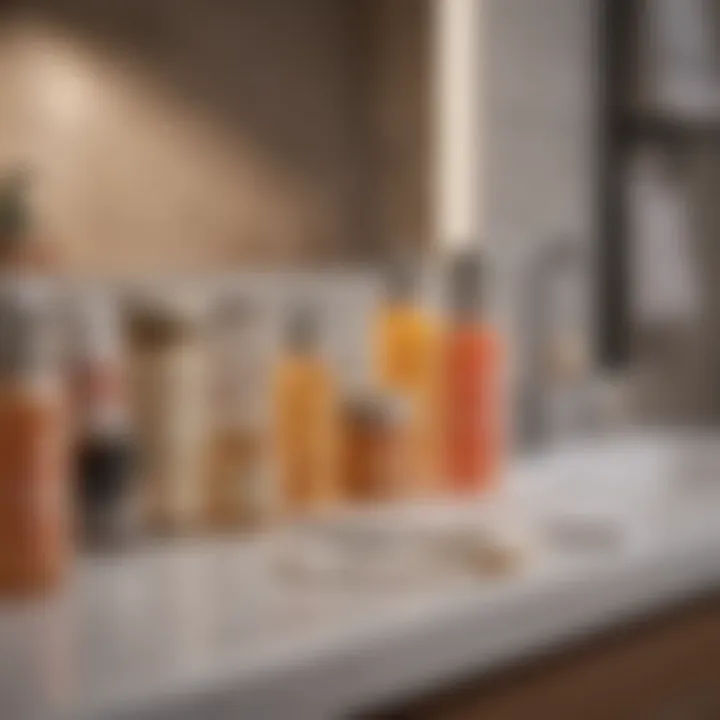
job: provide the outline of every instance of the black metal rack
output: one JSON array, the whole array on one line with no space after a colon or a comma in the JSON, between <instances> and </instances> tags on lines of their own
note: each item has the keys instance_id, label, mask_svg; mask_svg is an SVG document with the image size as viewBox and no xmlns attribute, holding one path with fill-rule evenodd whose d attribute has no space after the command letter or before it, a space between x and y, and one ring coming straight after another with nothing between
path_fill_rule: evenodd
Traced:
<instances>
[{"instance_id":1,"label":"black metal rack","mask_svg":"<svg viewBox=\"0 0 720 720\"><path fill-rule=\"evenodd\" d=\"M624 112L632 63L632 41L637 18L635 4L630 0L598 0L598 108L599 112L598 173L598 275L596 304L597 312L597 354L601 366L612 368L624 364L629 356L629 251L626 233L626 211L621 181L627 148L628 126Z\"/></svg>"},{"instance_id":2,"label":"black metal rack","mask_svg":"<svg viewBox=\"0 0 720 720\"><path fill-rule=\"evenodd\" d=\"M597 0L599 36L598 68L599 76L599 159L598 242L597 322L598 334L597 355L601 365L610 368L623 366L630 358L630 335L631 315L630 300L631 256L624 182L629 162L640 143L648 142L664 144L670 151L720 145L720 113L693 117L673 114L665 110L655 110L637 102L638 54L641 23L650 21L643 17L638 0Z\"/></svg>"}]
</instances>

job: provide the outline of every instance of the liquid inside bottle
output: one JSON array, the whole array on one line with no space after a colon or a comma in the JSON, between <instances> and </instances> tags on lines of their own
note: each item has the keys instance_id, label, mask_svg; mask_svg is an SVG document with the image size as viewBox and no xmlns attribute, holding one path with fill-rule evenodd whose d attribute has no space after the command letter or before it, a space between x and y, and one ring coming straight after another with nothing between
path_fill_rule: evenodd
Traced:
<instances>
[{"instance_id":1,"label":"liquid inside bottle","mask_svg":"<svg viewBox=\"0 0 720 720\"><path fill-rule=\"evenodd\" d=\"M67 430L66 394L53 345L46 291L36 282L0 279L0 498L0 595L33 595L54 589L66 574L72 553L69 476L69 445Z\"/></svg>"}]
</instances>

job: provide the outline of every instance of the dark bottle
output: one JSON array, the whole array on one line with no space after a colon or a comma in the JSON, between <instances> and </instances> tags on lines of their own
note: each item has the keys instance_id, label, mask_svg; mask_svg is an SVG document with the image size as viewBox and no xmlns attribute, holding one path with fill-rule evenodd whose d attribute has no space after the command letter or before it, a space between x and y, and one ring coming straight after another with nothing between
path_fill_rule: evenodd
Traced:
<instances>
[{"instance_id":1,"label":"dark bottle","mask_svg":"<svg viewBox=\"0 0 720 720\"><path fill-rule=\"evenodd\" d=\"M76 314L75 352L71 360L71 383L78 518L84 544L87 549L113 549L125 545L134 536L136 511L132 490L133 446L128 419L123 345L118 313L109 297L85 297Z\"/></svg>"},{"instance_id":2,"label":"dark bottle","mask_svg":"<svg viewBox=\"0 0 720 720\"><path fill-rule=\"evenodd\" d=\"M124 546L132 539L134 527L133 511L129 496L129 478L131 473L133 454L130 438L126 435L107 435L99 434L82 437L76 447L76 463L78 478L78 497L81 514L82 537L85 547L92 550L111 549Z\"/></svg>"}]
</instances>

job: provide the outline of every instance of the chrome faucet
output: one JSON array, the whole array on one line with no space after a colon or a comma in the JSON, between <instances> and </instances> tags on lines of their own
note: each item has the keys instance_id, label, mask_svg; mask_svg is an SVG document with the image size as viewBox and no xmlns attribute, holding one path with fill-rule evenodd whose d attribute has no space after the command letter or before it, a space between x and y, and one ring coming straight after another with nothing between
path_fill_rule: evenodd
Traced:
<instances>
[{"instance_id":1,"label":"chrome faucet","mask_svg":"<svg viewBox=\"0 0 720 720\"><path fill-rule=\"evenodd\" d=\"M552 417L550 403L557 388L562 354L560 333L581 333L583 326L574 318L577 328L557 327L568 320L562 314L572 315L578 308L569 306L582 302L582 297L563 296L562 292L568 285L578 295L579 286L572 288L572 283L582 279L583 249L569 237L557 236L542 245L531 257L524 271L523 298L521 305L521 363L519 396L519 438L521 450L534 450L549 443L558 432Z\"/></svg>"}]
</instances>

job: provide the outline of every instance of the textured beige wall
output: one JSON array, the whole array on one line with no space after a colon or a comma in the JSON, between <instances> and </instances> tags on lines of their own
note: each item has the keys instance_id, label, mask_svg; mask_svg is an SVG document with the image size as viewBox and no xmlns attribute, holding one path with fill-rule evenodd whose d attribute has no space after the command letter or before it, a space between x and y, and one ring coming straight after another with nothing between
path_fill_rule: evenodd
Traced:
<instances>
[{"instance_id":1,"label":"textured beige wall","mask_svg":"<svg viewBox=\"0 0 720 720\"><path fill-rule=\"evenodd\" d=\"M432 243L431 233L433 204L432 192L431 139L432 123L431 92L432 73L431 18L429 3L422 0L365 0L370 9L372 38L370 65L372 72L370 87L370 129L375 145L374 185L377 238L381 246L391 246L409 252L418 248L429 249Z\"/></svg>"},{"instance_id":2,"label":"textured beige wall","mask_svg":"<svg viewBox=\"0 0 720 720\"><path fill-rule=\"evenodd\" d=\"M400 126L416 114L397 112L397 97L383 83L383 72L377 65L392 46L360 1L310 0L142 0L18 0L14 15L3 20L0 37L0 167L27 159L38 169L34 200L43 234L60 244L67 268L83 272L111 272L209 269L258 262L301 262L373 255L391 235L417 235L423 197L415 169L402 168L419 158L417 134L405 139ZM411 46L386 58L412 80L390 77L417 106L413 57L420 49L407 32ZM391 119L378 126L368 103L389 100ZM392 27L402 30L395 16Z\"/></svg>"}]
</instances>

